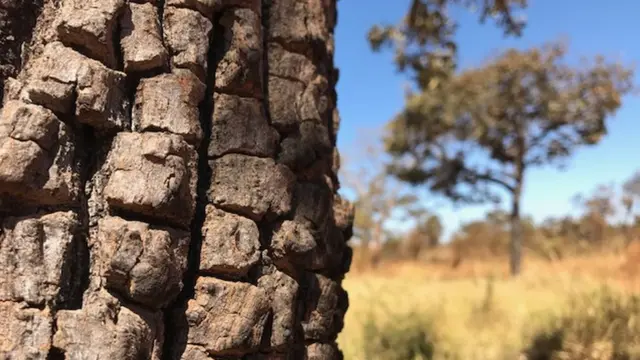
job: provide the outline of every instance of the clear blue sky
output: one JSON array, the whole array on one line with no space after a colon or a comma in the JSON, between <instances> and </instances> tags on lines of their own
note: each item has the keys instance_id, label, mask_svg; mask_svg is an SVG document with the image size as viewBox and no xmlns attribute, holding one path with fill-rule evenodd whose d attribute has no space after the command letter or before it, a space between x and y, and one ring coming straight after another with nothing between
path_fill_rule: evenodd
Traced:
<instances>
[{"instance_id":1,"label":"clear blue sky","mask_svg":"<svg viewBox=\"0 0 640 360\"><path fill-rule=\"evenodd\" d=\"M509 47L525 48L563 37L569 38L572 57L589 56L598 53L631 63L640 63L640 20L640 0L597 1L593 0L530 0L530 6L526 12L528 26L520 39L506 39L490 20L484 25L478 24L473 14L462 12L456 19L460 24L458 38L461 64L465 67L479 64L495 51ZM403 86L407 79L396 72L390 52L372 53L365 38L368 30L375 23L397 23L408 9L409 0L339 0L338 26L336 32L336 62L341 71L338 87L338 104L342 119L338 143L340 150L345 156L358 151L356 147L369 132L363 130L380 128L403 107ZM570 197L577 192L590 192L597 184L623 181L640 167L640 98L627 98L621 110L611 119L609 135L597 146L578 150L565 171L549 168L531 170L528 174L522 210L538 221L548 216L565 214L572 211ZM440 206L435 209L443 218L449 234L460 222L483 216L487 207L454 209L449 206ZM640 84L640 75L635 81Z\"/></svg>"}]
</instances>

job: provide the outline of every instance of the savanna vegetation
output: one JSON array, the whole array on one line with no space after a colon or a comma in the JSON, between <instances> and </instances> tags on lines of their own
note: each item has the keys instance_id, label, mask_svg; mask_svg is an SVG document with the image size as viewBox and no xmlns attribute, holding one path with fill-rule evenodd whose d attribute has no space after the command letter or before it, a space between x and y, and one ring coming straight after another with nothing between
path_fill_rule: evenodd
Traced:
<instances>
[{"instance_id":1,"label":"savanna vegetation","mask_svg":"<svg viewBox=\"0 0 640 360\"><path fill-rule=\"evenodd\" d=\"M521 204L529 170L542 167L560 172L581 147L595 147L607 134L611 119L635 89L633 66L598 55L577 64L567 60L571 52L570 41L554 41L528 49L506 49L475 68L459 69L458 51L463 45L455 42L458 25L450 8L475 9L481 23L490 19L508 35L516 38L528 30L522 16L528 5L526 0L457 1L453 0L413 0L401 23L374 25L368 35L373 51L393 51L396 69L412 81L402 110L389 121L378 142L361 147L365 154L343 168L343 185L356 203L353 267L344 284L350 295L350 307L339 343L348 359L515 359L519 360L640 359L640 247L640 172L619 184L599 184L590 193L566 194L575 212L535 221ZM494 204L484 217L464 223L447 237L435 202L444 200L462 206Z\"/></svg>"}]
</instances>

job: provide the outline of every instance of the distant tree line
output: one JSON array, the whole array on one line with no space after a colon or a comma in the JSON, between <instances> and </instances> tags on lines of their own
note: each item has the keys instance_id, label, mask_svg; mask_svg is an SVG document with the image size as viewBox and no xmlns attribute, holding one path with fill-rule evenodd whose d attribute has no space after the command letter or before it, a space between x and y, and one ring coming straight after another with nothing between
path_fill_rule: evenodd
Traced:
<instances>
[{"instance_id":1,"label":"distant tree line","mask_svg":"<svg viewBox=\"0 0 640 360\"><path fill-rule=\"evenodd\" d=\"M487 212L483 218L463 223L446 242L443 236L443 223L438 214L415 206L421 201L416 197L404 197L412 201L383 201L390 193L376 188L376 193L363 193L358 202L363 204L372 200L393 205L393 209L388 209L383 212L370 212L371 207L364 206L359 208L354 227L359 241L355 246L362 265L377 267L382 261L405 260L433 261L437 259L448 262L454 267L466 260L486 259L511 255L511 216L509 212L498 208ZM576 194L569 199L575 210L573 214L552 217L536 222L529 216L522 216L520 220L523 251L535 257L552 261L589 252L624 251L630 243L640 241L640 171L620 186L609 184L598 185L589 194ZM405 214L402 220L411 222L412 226L403 233L394 228L396 218L384 216L393 213ZM447 256L443 259L436 257L443 248L449 249ZM376 238L377 231L381 231L382 237Z\"/></svg>"}]
</instances>

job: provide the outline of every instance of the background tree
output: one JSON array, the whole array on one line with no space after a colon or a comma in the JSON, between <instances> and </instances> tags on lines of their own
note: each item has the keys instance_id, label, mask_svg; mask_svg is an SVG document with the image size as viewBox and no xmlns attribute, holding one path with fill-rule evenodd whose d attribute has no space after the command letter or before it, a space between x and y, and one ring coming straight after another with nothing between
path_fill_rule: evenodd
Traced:
<instances>
[{"instance_id":1,"label":"background tree","mask_svg":"<svg viewBox=\"0 0 640 360\"><path fill-rule=\"evenodd\" d=\"M588 197L582 197L582 206L585 212L582 218L581 224L588 237L587 240L592 243L601 245L605 239L609 225L609 220L616 212L616 195L612 186L604 185L598 185Z\"/></svg>"},{"instance_id":2,"label":"background tree","mask_svg":"<svg viewBox=\"0 0 640 360\"><path fill-rule=\"evenodd\" d=\"M381 173L371 179L371 180L365 187L359 188L358 194L355 203L357 209L354 221L354 234L362 245L362 248L367 250L370 264L375 268L379 263L383 245L390 237L389 231L386 226L391 222L406 220L408 215L407 210L420 205L416 196L409 194L401 194L397 188L392 188L388 183L388 177L385 173Z\"/></svg>"},{"instance_id":3,"label":"background tree","mask_svg":"<svg viewBox=\"0 0 640 360\"><path fill-rule=\"evenodd\" d=\"M443 231L443 225L438 215L425 211L424 213L419 215L416 219L416 225L412 231L406 236L406 248L408 255L416 260L424 249L431 249L437 247L440 243Z\"/></svg>"},{"instance_id":4,"label":"background tree","mask_svg":"<svg viewBox=\"0 0 640 360\"><path fill-rule=\"evenodd\" d=\"M430 215L427 219L423 227L423 230L427 237L428 241L428 246L431 248L437 247L440 243L443 231L443 227L442 223L440 219L437 215Z\"/></svg>"},{"instance_id":5,"label":"background tree","mask_svg":"<svg viewBox=\"0 0 640 360\"><path fill-rule=\"evenodd\" d=\"M638 171L632 175L623 185L623 189L626 193L635 198L634 200L638 200L636 199L640 197L640 171Z\"/></svg>"},{"instance_id":6,"label":"background tree","mask_svg":"<svg viewBox=\"0 0 640 360\"><path fill-rule=\"evenodd\" d=\"M500 194L506 192L511 196L510 222L511 226L511 272L515 275L520 272L522 233L520 222L520 207L526 171L532 167L555 164L569 157L578 145L595 145L607 131L606 119L621 106L622 97L632 89L632 70L618 63L610 63L599 57L581 67L570 66L564 61L566 45L556 43L524 51L508 50L484 66L457 74L434 89L426 89L417 94L408 96L405 108L389 125L386 140L386 149L394 158L388 170L400 179L414 185L425 184L433 191L441 193L455 201L474 203L500 200Z\"/></svg>"},{"instance_id":7,"label":"background tree","mask_svg":"<svg viewBox=\"0 0 640 360\"><path fill-rule=\"evenodd\" d=\"M640 202L640 171L636 171L623 185L624 202L625 210L626 222L632 226L634 229L638 223L637 216L634 216L635 212L636 205Z\"/></svg>"},{"instance_id":8,"label":"background tree","mask_svg":"<svg viewBox=\"0 0 640 360\"><path fill-rule=\"evenodd\" d=\"M347 162L343 168L342 177L344 187L353 194L354 202L357 209L354 221L354 235L361 245L361 249L366 252L367 261L372 267L376 267L381 259L384 244L395 236L389 228L389 224L398 223L420 217L426 211L417 196L406 191L406 187L391 178L382 165L381 159L385 156L380 144L370 143L359 146L360 154Z\"/></svg>"},{"instance_id":9,"label":"background tree","mask_svg":"<svg viewBox=\"0 0 640 360\"><path fill-rule=\"evenodd\" d=\"M477 258L486 258L498 256L504 254L506 249L508 232L506 219L500 216L500 212L492 211L485 214L485 218L463 223L453 236L454 246L462 258L474 257Z\"/></svg>"},{"instance_id":10,"label":"background tree","mask_svg":"<svg viewBox=\"0 0 640 360\"><path fill-rule=\"evenodd\" d=\"M406 16L399 25L377 25L371 28L368 36L373 49L378 50L384 47L393 47L395 51L395 62L400 72L408 72L413 79L417 88L421 90L437 88L441 83L454 73L456 66L457 45L454 40L458 25L450 16L450 6L455 5L462 5L473 11L479 10L480 21L484 22L488 17L494 19L507 35L520 35L525 24L521 16L517 14L518 10L526 8L528 0L412 0Z\"/></svg>"},{"instance_id":11,"label":"background tree","mask_svg":"<svg viewBox=\"0 0 640 360\"><path fill-rule=\"evenodd\" d=\"M627 244L631 243L636 237L636 235L640 226L640 218L635 211L640 201L640 171L636 171L623 185L623 203L625 210L625 219Z\"/></svg>"}]
</instances>

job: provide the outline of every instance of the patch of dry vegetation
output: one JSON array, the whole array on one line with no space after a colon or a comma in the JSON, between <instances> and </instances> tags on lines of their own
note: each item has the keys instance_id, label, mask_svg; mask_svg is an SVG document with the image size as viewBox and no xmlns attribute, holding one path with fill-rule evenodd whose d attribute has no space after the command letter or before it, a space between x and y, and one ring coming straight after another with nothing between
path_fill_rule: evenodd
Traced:
<instances>
[{"instance_id":1,"label":"patch of dry vegetation","mask_svg":"<svg viewBox=\"0 0 640 360\"><path fill-rule=\"evenodd\" d=\"M635 273L629 273L629 264L638 260L630 254L616 254L612 253L579 257L553 262L532 259L526 263L524 275L517 279L509 279L506 263L502 258L491 261L469 261L452 270L450 265L400 262L382 264L377 271L355 272L347 276L344 285L350 295L350 308L347 314L345 328L338 340L348 360L365 359L508 360L573 360L640 359L640 284Z\"/></svg>"}]
</instances>

